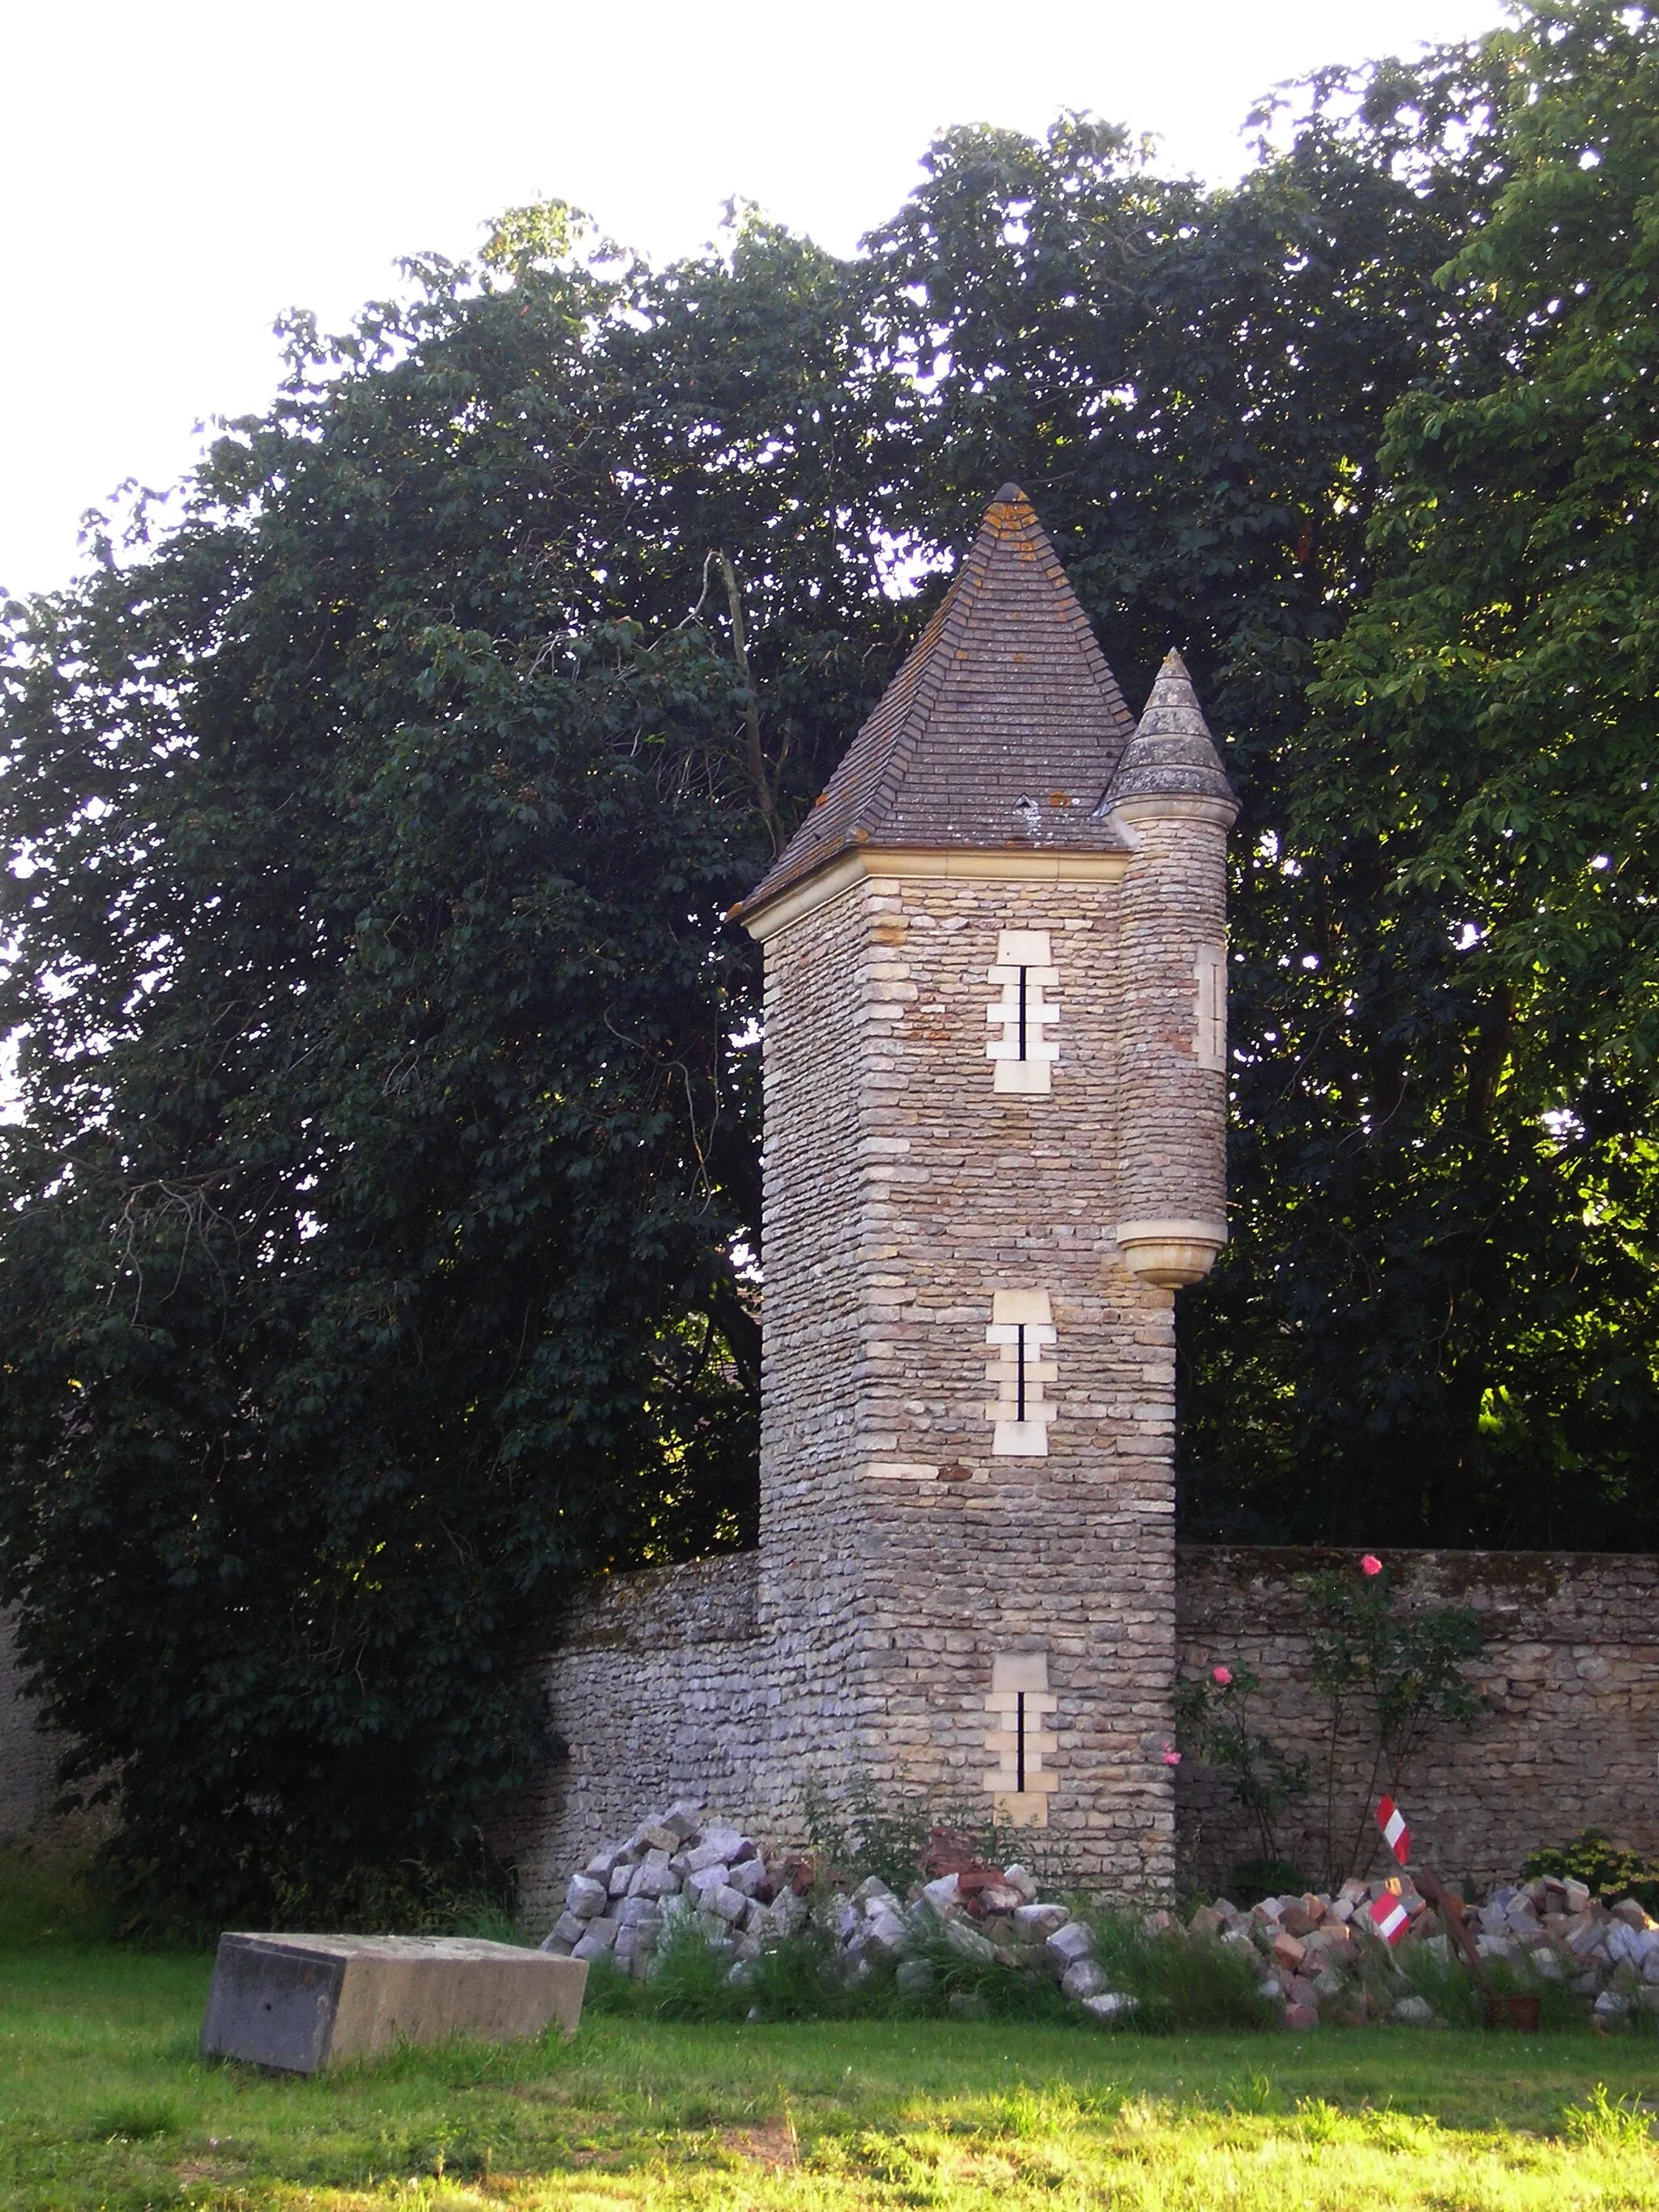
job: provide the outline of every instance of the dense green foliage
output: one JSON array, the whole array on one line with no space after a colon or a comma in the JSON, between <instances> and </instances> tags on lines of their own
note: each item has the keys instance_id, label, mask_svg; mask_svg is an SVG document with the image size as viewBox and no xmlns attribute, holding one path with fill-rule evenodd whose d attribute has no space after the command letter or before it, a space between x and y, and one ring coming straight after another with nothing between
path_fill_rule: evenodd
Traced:
<instances>
[{"instance_id":1,"label":"dense green foliage","mask_svg":"<svg viewBox=\"0 0 1659 2212\"><path fill-rule=\"evenodd\" d=\"M1610 1905L1633 1896L1651 1916L1659 1906L1659 1863L1616 1843L1605 1831L1592 1826L1564 1844L1541 1847L1530 1854L1524 1863L1524 1876L1551 1875L1583 1881L1595 1897Z\"/></svg>"},{"instance_id":2,"label":"dense green foliage","mask_svg":"<svg viewBox=\"0 0 1659 2212\"><path fill-rule=\"evenodd\" d=\"M1476 133L1490 166L1474 226L1439 276L1447 322L1431 374L1395 404L1378 459L1384 490L1368 522L1368 587L1326 647L1278 849L1286 960L1307 979L1255 1013L1241 1119L1240 1240L1199 1332L1214 1369L1200 1395L1214 1494L1324 1534L1648 1546L1656 1536L1655 1267L1656 738L1659 736L1659 453L1654 420L1659 351L1659 43L1648 10L1584 6L1530 10L1522 35L1497 42L1492 109Z\"/></svg>"},{"instance_id":3,"label":"dense green foliage","mask_svg":"<svg viewBox=\"0 0 1659 2212\"><path fill-rule=\"evenodd\" d=\"M481 1880L480 1815L554 1749L517 1666L579 1571L743 1541L752 1533L757 1218L754 951L721 918L809 800L939 592L945 560L1006 476L1030 490L1133 699L1172 640L1186 647L1244 798L1233 908L1237 1243L1183 1315L1183 1513L1192 1533L1645 1543L1654 1535L1650 887L1654 29L1646 11L1580 0L1468 49L1319 81L1232 191L1157 178L1113 129L1070 118L1040 143L988 129L947 133L898 216L847 264L748 215L706 256L653 270L546 206L504 217L479 270L428 263L342 339L294 325L290 375L267 416L228 428L173 510L140 503L75 590L12 612L4 742L9 962L0 1022L20 1033L25 1121L5 1133L0 1277L0 1582L87 1776L121 1763L130 1876L191 1863L208 1916L276 1904L380 1917L389 1893Z\"/></svg>"}]
</instances>

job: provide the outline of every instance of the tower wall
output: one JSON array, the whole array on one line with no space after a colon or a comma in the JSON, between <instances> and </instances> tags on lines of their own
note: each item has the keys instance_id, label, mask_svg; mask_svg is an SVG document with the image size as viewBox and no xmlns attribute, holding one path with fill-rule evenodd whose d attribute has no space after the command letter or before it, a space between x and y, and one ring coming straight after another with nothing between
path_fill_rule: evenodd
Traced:
<instances>
[{"instance_id":1,"label":"tower wall","mask_svg":"<svg viewBox=\"0 0 1659 2212\"><path fill-rule=\"evenodd\" d=\"M1169 1285L1196 1279L1225 1241L1226 994L1225 945L1226 836L1233 806L1206 799L1174 796L1128 801L1114 811L1135 848L1122 884L1121 1112L1118 1127L1117 1204L1127 1261Z\"/></svg>"},{"instance_id":2,"label":"tower wall","mask_svg":"<svg viewBox=\"0 0 1659 2212\"><path fill-rule=\"evenodd\" d=\"M763 1810L777 1820L799 1819L802 1772L815 1771L830 1789L845 1778L858 1725L858 1650L863 1613L860 1557L849 1539L861 1508L857 1472L868 1454L871 1296L867 1248L869 1209L890 1170L876 1103L889 1079L890 1034L911 993L862 897L833 898L782 928L767 945L764 1008L763 1299L760 1627L769 1641Z\"/></svg>"},{"instance_id":3,"label":"tower wall","mask_svg":"<svg viewBox=\"0 0 1659 2212\"><path fill-rule=\"evenodd\" d=\"M1029 502L1012 484L999 491L947 593L797 831L738 913L766 946L762 1509L753 1631L683 1651L640 1644L634 1718L574 1729L559 1820L599 1803L609 1745L632 1765L657 1749L666 1699L690 1719L653 1771L744 1790L743 1815L779 1835L799 1828L813 1778L833 1799L856 1774L885 1802L1041 1831L1055 1871L1120 1895L1165 1893L1172 1878L1174 1284L1197 1279L1224 1241L1224 838L1236 806L1180 655L1169 654L1136 723ZM594 1662L571 1647L568 1679Z\"/></svg>"},{"instance_id":4,"label":"tower wall","mask_svg":"<svg viewBox=\"0 0 1659 2212\"><path fill-rule=\"evenodd\" d=\"M1075 882L995 878L989 854L970 874L873 876L781 928L768 940L766 1297L768 1359L763 1449L762 1615L791 1654L770 1758L781 1778L813 1767L831 1784L854 1765L883 1793L1046 1826L1046 1845L1080 1877L1125 1892L1160 1892L1172 1875L1173 1809L1168 1766L1174 1650L1171 1299L1123 1267L1115 1234L1123 1067L1134 1046L1124 1026L1118 865ZM1045 933L1052 950L1057 1052L1046 1094L999 1091L987 1047L1006 932ZM1009 1297L1047 1300L1046 1453L997 1450L994 1316ZM1017 1707L1024 1698L1025 1790L994 1787L1015 1780Z\"/></svg>"}]
</instances>

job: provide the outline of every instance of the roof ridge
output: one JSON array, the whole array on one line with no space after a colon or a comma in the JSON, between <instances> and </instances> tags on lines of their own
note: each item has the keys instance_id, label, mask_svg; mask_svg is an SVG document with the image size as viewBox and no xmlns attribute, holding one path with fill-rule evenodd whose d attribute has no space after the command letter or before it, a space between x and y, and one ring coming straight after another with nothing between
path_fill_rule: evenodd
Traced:
<instances>
[{"instance_id":1,"label":"roof ridge","mask_svg":"<svg viewBox=\"0 0 1659 2212\"><path fill-rule=\"evenodd\" d=\"M890 778L902 750L907 765L932 717L951 665L945 647L962 636L975 600L982 589L989 567L987 523L983 523L951 580L945 595L893 682L859 732L871 728L914 663L917 672L902 703L907 711L898 717L883 757L882 772L871 795L873 799ZM919 704L927 710L918 715Z\"/></svg>"}]
</instances>

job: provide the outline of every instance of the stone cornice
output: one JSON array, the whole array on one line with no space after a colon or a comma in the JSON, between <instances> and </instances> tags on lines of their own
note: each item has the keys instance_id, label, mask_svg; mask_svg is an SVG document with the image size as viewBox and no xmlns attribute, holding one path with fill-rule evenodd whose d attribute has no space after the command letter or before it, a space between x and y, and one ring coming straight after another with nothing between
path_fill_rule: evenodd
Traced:
<instances>
[{"instance_id":1,"label":"stone cornice","mask_svg":"<svg viewBox=\"0 0 1659 2212\"><path fill-rule=\"evenodd\" d=\"M1099 883L1121 879L1132 863L1129 854L1028 848L865 847L844 852L760 905L735 907L731 913L761 942L864 881L919 879L1021 884Z\"/></svg>"}]
</instances>

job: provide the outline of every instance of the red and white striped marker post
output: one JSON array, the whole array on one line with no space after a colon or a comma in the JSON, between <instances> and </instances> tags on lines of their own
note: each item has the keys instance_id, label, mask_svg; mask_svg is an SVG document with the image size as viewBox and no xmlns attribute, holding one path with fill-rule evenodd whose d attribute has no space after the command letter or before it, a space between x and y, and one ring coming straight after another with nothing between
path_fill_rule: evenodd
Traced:
<instances>
[{"instance_id":1,"label":"red and white striped marker post","mask_svg":"<svg viewBox=\"0 0 1659 2212\"><path fill-rule=\"evenodd\" d=\"M1375 1810L1376 1821L1399 1865L1405 1866L1408 1860L1411 1848L1411 1833L1405 1818L1390 1796L1384 1795Z\"/></svg>"},{"instance_id":2,"label":"red and white striped marker post","mask_svg":"<svg viewBox=\"0 0 1659 2212\"><path fill-rule=\"evenodd\" d=\"M1397 1944L1407 1929L1410 1917L1400 1896L1389 1893L1375 1899L1369 1909L1374 1931L1390 1945ZM1376 1809L1376 1820L1398 1863L1404 1867L1409 1858L1411 1842L1409 1826L1390 1796L1382 1796Z\"/></svg>"},{"instance_id":3,"label":"red and white striped marker post","mask_svg":"<svg viewBox=\"0 0 1659 2212\"><path fill-rule=\"evenodd\" d=\"M1376 1933L1392 1946L1401 1939L1409 1923L1409 1916L1401 1897L1389 1893L1374 1900L1370 1908L1370 1916Z\"/></svg>"}]
</instances>

